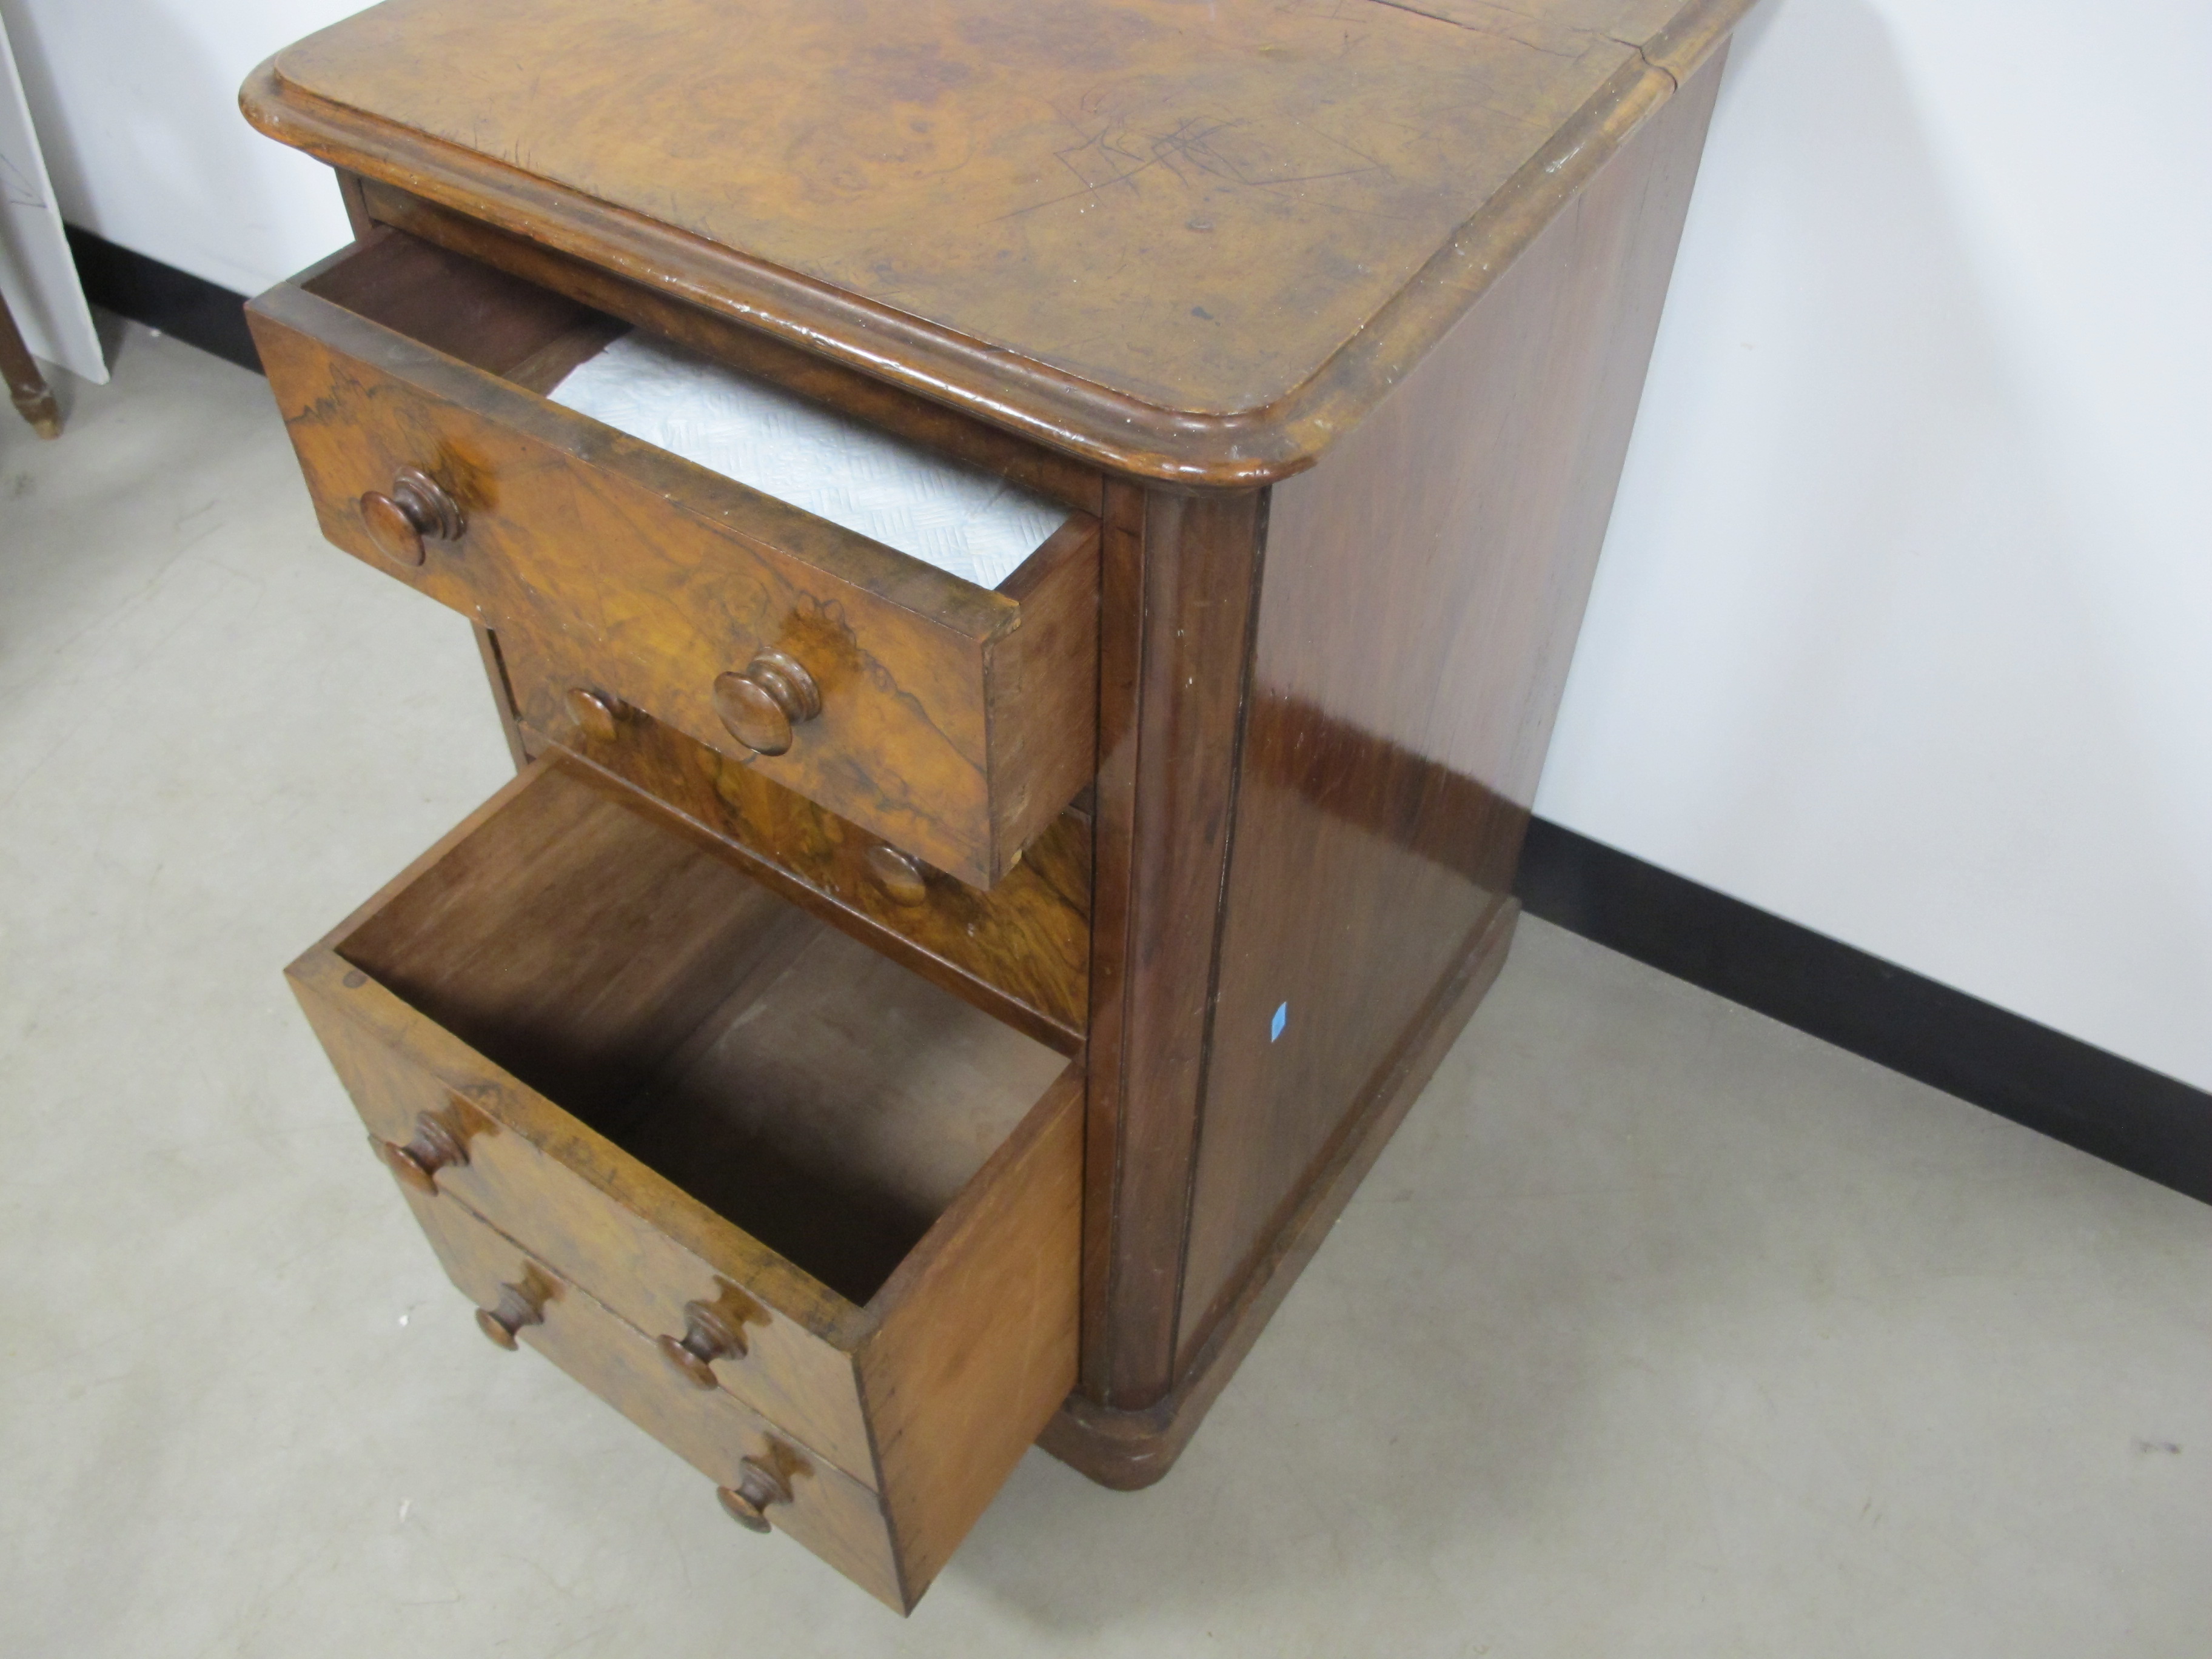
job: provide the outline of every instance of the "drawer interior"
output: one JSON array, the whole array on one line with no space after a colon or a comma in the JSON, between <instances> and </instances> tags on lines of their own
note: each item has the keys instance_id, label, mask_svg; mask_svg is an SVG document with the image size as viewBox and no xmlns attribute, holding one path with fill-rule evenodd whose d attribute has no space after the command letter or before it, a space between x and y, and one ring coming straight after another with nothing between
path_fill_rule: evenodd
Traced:
<instances>
[{"instance_id":1,"label":"drawer interior","mask_svg":"<svg viewBox=\"0 0 2212 1659\"><path fill-rule=\"evenodd\" d=\"M645 283L441 205L383 180L362 178L363 202L372 220L697 349L759 378L859 416L874 425L1015 482L1073 508L1097 517L1103 512L1103 477L1097 467L1036 443L708 307L690 302L665 283Z\"/></svg>"},{"instance_id":2,"label":"drawer interior","mask_svg":"<svg viewBox=\"0 0 2212 1659\"><path fill-rule=\"evenodd\" d=\"M621 335L577 365L548 393L550 400L984 588L996 592L1071 516L1065 508L1012 483L951 460L852 416L765 382L671 340L637 328Z\"/></svg>"},{"instance_id":3,"label":"drawer interior","mask_svg":"<svg viewBox=\"0 0 2212 1659\"><path fill-rule=\"evenodd\" d=\"M542 765L524 786L368 912L336 945L343 960L853 1304L867 1303L1066 1066L1064 1057L780 898L640 799L571 764Z\"/></svg>"}]
</instances>

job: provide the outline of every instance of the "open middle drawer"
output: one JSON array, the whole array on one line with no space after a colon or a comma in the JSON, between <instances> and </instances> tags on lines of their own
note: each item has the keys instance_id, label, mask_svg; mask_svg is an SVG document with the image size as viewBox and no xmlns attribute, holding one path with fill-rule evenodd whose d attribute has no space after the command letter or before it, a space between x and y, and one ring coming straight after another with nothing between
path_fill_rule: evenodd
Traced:
<instances>
[{"instance_id":1,"label":"open middle drawer","mask_svg":"<svg viewBox=\"0 0 2212 1659\"><path fill-rule=\"evenodd\" d=\"M398 230L384 228L252 301L248 319L328 539L505 635L544 638L593 665L599 694L641 709L975 887L991 887L1094 772L1099 536L1097 519L1071 508L1044 514L1051 531L996 587L988 589L555 403L544 395L623 333L622 324L579 302ZM954 466L914 447L917 468Z\"/></svg>"},{"instance_id":2,"label":"open middle drawer","mask_svg":"<svg viewBox=\"0 0 2212 1659\"><path fill-rule=\"evenodd\" d=\"M671 1388L722 1391L880 1501L897 1602L910 1607L1073 1386L1076 1365L1082 1121L1080 1066L776 897L649 799L559 755L538 762L288 971L296 993L389 1167L419 1195L458 1202L657 1346Z\"/></svg>"}]
</instances>

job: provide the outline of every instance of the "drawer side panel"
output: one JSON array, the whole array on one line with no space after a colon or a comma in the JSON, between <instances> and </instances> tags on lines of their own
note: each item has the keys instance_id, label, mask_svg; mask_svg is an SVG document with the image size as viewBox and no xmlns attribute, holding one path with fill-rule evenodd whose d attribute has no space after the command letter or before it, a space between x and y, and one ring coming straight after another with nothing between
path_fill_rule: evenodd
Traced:
<instances>
[{"instance_id":1,"label":"drawer side panel","mask_svg":"<svg viewBox=\"0 0 2212 1659\"><path fill-rule=\"evenodd\" d=\"M908 1597L917 1601L1075 1384L1079 1322L1084 1089L1079 1069L1072 1066L872 1304L882 1322L860 1354L862 1384Z\"/></svg>"}]
</instances>

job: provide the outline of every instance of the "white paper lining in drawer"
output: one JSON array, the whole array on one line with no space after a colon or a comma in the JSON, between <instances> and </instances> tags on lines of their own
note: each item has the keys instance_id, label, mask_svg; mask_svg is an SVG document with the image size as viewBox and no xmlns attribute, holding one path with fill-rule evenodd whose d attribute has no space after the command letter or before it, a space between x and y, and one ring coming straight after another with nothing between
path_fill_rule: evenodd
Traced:
<instances>
[{"instance_id":1,"label":"white paper lining in drawer","mask_svg":"<svg viewBox=\"0 0 2212 1659\"><path fill-rule=\"evenodd\" d=\"M1067 518L1067 510L981 471L965 467L771 386L755 381L659 337L634 331L576 368L550 394L552 401L986 588L995 588Z\"/></svg>"}]
</instances>

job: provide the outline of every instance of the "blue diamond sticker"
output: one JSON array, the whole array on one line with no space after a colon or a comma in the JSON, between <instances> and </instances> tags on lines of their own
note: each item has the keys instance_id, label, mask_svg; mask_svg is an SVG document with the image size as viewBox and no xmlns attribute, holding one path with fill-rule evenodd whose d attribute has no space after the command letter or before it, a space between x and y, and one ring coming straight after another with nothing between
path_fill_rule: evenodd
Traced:
<instances>
[{"instance_id":1,"label":"blue diamond sticker","mask_svg":"<svg viewBox=\"0 0 2212 1659\"><path fill-rule=\"evenodd\" d=\"M1270 1043L1277 1041L1282 1035L1286 1024L1287 1016L1287 1001L1278 1006L1273 1016L1270 1026Z\"/></svg>"}]
</instances>

